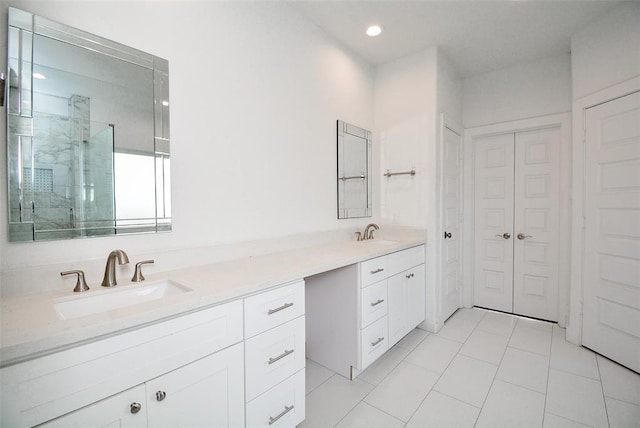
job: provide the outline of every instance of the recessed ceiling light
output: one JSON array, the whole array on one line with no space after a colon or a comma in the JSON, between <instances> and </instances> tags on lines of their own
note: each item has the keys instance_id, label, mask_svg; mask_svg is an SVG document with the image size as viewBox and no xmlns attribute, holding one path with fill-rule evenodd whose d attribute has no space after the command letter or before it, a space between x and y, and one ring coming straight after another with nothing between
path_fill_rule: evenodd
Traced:
<instances>
[{"instance_id":1,"label":"recessed ceiling light","mask_svg":"<svg viewBox=\"0 0 640 428\"><path fill-rule=\"evenodd\" d=\"M373 37L377 36L381 34L382 30L381 26L377 25L372 25L367 28L366 33L368 36Z\"/></svg>"},{"instance_id":2,"label":"recessed ceiling light","mask_svg":"<svg viewBox=\"0 0 640 428\"><path fill-rule=\"evenodd\" d=\"M41 80L45 80L46 78L43 74L39 73L33 73L33 78Z\"/></svg>"}]
</instances>

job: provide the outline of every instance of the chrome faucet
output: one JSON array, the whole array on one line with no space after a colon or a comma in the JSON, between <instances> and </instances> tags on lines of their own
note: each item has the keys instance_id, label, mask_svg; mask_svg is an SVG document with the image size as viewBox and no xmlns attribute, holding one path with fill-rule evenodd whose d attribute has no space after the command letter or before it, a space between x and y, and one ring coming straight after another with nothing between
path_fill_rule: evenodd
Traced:
<instances>
[{"instance_id":1,"label":"chrome faucet","mask_svg":"<svg viewBox=\"0 0 640 428\"><path fill-rule=\"evenodd\" d=\"M130 263L127 254L122 250L117 249L111 252L108 257L106 264L104 277L101 285L105 287L112 287L117 285L115 267L116 257L119 265Z\"/></svg>"},{"instance_id":2,"label":"chrome faucet","mask_svg":"<svg viewBox=\"0 0 640 428\"><path fill-rule=\"evenodd\" d=\"M374 223L370 223L372 224L368 224L362 233L358 231L356 233L356 237L357 241L361 241L365 240L374 239L374 238L373 234L374 230L379 230L379 226Z\"/></svg>"},{"instance_id":3,"label":"chrome faucet","mask_svg":"<svg viewBox=\"0 0 640 428\"><path fill-rule=\"evenodd\" d=\"M374 223L370 223L372 224L368 224L364 230L363 235L363 239L367 240L368 239L372 239L374 238L373 233L374 230L379 230L379 226Z\"/></svg>"}]
</instances>

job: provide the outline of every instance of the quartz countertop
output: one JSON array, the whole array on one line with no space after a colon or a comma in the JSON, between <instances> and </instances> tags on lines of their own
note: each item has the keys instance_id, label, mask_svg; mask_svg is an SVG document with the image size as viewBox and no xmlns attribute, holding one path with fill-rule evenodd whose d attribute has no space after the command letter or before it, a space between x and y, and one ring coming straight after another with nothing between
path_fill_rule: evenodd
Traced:
<instances>
[{"instance_id":1,"label":"quartz countertop","mask_svg":"<svg viewBox=\"0 0 640 428\"><path fill-rule=\"evenodd\" d=\"M345 241L244 258L150 275L146 275L146 282L134 283L120 279L118 289L139 286L161 280L170 280L190 288L192 291L130 306L71 319L61 319L54 307L54 302L60 299L71 299L87 297L96 292L106 292L98 285L91 285L91 290L81 293L74 293L70 290L62 290L5 298L0 301L1 334L0 339L0 366L6 366L62 350L117 333L243 297L310 276L425 243L425 234L416 233L386 238L391 240Z\"/></svg>"}]
</instances>

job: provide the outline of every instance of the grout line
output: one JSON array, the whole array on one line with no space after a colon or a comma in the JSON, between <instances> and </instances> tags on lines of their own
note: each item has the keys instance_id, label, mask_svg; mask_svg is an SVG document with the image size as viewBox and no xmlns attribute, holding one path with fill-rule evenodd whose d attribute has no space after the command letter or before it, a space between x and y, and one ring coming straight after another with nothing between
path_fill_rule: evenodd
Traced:
<instances>
[{"instance_id":1,"label":"grout line","mask_svg":"<svg viewBox=\"0 0 640 428\"><path fill-rule=\"evenodd\" d=\"M551 338L551 342L549 354L548 358L547 373L546 385L544 397L543 418L542 423L544 427L545 416L547 407L547 403L549 388L549 382L551 370L551 357L553 352L554 344L554 331L552 325Z\"/></svg>"},{"instance_id":2,"label":"grout line","mask_svg":"<svg viewBox=\"0 0 640 428\"><path fill-rule=\"evenodd\" d=\"M449 362L446 368L440 373L438 377L433 384L433 385L422 400L408 419L404 426L406 426L413 418L431 392L433 392L436 385L442 377L442 376L450 366L452 362L458 354L462 346L460 348ZM484 318L484 314L476 323L472 331L469 335L469 338L476 329L482 318ZM422 340L424 341L427 337L432 336L437 336L437 333L431 333ZM461 343L452 339L448 339L444 337L440 337L452 341L459 344ZM406 357L402 360L409 364L414 364L404 360ZM467 404L471 405L460 400L456 399L456 400L461 402ZM430 370L424 369L433 373L437 373ZM462 345L467 341L465 340ZM449 397L454 399L454 397ZM472 405L472 406L477 408L477 407ZM439 393L441 392L435 391ZM443 395L447 395L440 393ZM451 319L451 317L448 318Z\"/></svg>"},{"instance_id":3,"label":"grout line","mask_svg":"<svg viewBox=\"0 0 640 428\"><path fill-rule=\"evenodd\" d=\"M600 383L602 395L603 403L605 411L605 415L607 420L607 425L610 426L607 404L606 400L603 386L602 381L602 373L601 375L600 370L599 363L597 357L596 358L596 365L598 370L598 374L600 378Z\"/></svg>"},{"instance_id":4,"label":"grout line","mask_svg":"<svg viewBox=\"0 0 640 428\"><path fill-rule=\"evenodd\" d=\"M499 363L497 366L496 371L493 376L491 384L485 396L481 407L481 411L479 413L475 423L474 424L474 428L476 427L478 421L492 388L496 380L497 374L504 359L504 355L506 354L506 350L509 346L510 341L517 324L519 320L517 320L507 339L507 344L504 349Z\"/></svg>"},{"instance_id":5,"label":"grout line","mask_svg":"<svg viewBox=\"0 0 640 428\"><path fill-rule=\"evenodd\" d=\"M586 428L593 428L592 426L583 424L582 422L576 421L565 416L559 415L555 413L545 411L545 412L562 419L574 423L572 424L577 424Z\"/></svg>"},{"instance_id":6,"label":"grout line","mask_svg":"<svg viewBox=\"0 0 640 428\"><path fill-rule=\"evenodd\" d=\"M337 375L340 376L340 375L332 371L332 374L315 387L311 390L307 392L306 391L305 398L310 394L326 383L332 378ZM306 366L305 368L305 372L307 370Z\"/></svg>"}]
</instances>

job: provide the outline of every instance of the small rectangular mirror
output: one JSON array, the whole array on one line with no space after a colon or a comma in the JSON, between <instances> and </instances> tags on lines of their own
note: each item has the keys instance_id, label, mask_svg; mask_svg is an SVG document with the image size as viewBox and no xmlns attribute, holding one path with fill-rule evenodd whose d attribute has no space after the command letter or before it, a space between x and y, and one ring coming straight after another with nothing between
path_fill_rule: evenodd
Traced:
<instances>
[{"instance_id":1,"label":"small rectangular mirror","mask_svg":"<svg viewBox=\"0 0 640 428\"><path fill-rule=\"evenodd\" d=\"M337 177L338 199L338 219L348 218L371 217L372 213L371 203L372 185L370 177L371 167L371 156L372 136L371 132L345 122L337 120Z\"/></svg>"},{"instance_id":2,"label":"small rectangular mirror","mask_svg":"<svg viewBox=\"0 0 640 428\"><path fill-rule=\"evenodd\" d=\"M168 62L164 59L13 7L8 7L7 136L9 241L36 241L171 230L169 147L169 85Z\"/></svg>"}]
</instances>

